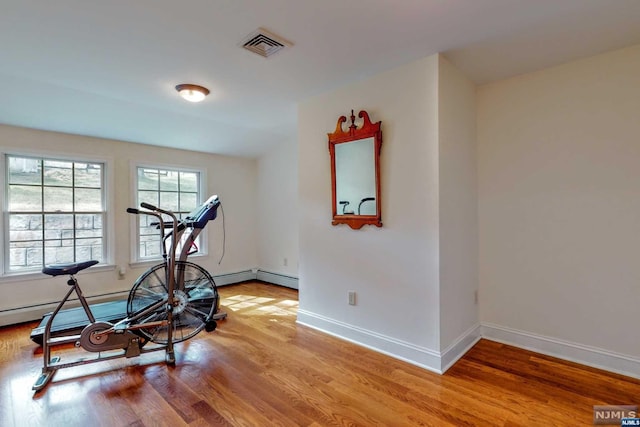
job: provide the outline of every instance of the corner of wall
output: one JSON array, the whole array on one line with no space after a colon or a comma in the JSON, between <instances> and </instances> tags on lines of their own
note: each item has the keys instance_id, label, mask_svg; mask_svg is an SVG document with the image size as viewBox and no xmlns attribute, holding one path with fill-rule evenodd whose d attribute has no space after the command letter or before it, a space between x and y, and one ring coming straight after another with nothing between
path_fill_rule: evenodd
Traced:
<instances>
[{"instance_id":1,"label":"corner of wall","mask_svg":"<svg viewBox=\"0 0 640 427\"><path fill-rule=\"evenodd\" d=\"M460 336L466 336L470 328L475 330L479 320L476 298L478 286L478 246L476 148L476 116L475 85L459 70L442 55L439 55L438 77L439 217L440 317L440 348L450 349L459 347ZM449 349L442 354L449 354ZM451 362L444 360L445 365Z\"/></svg>"}]
</instances>

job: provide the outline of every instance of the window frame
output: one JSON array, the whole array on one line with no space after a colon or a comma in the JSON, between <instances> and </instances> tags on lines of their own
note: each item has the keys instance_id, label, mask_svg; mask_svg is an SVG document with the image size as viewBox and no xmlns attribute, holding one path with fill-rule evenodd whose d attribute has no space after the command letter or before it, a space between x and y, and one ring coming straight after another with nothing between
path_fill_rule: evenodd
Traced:
<instances>
[{"instance_id":1,"label":"window frame","mask_svg":"<svg viewBox=\"0 0 640 427\"><path fill-rule=\"evenodd\" d=\"M8 163L10 157L32 158L41 161L54 161L78 163L89 163L100 164L102 168L101 189L103 201L102 210L102 261L91 269L91 273L113 268L115 249L114 216L112 212L113 200L113 176L112 172L113 159L105 157L90 156L74 153L58 151L54 153L46 150L22 150L0 149L0 183L2 187L2 197L0 197L0 212L3 227L0 231L0 240L2 244L0 248L0 281L29 280L36 278L43 278L41 268L10 271L10 241L9 226L10 222L9 203L9 184L10 186ZM41 210L44 212L44 205Z\"/></svg>"},{"instance_id":2,"label":"window frame","mask_svg":"<svg viewBox=\"0 0 640 427\"><path fill-rule=\"evenodd\" d=\"M131 195L131 207L140 208L138 200L138 169L142 168L157 169L161 171L170 171L192 173L198 174L197 196L196 205L198 206L206 200L207 180L206 170L200 167L186 166L178 164L172 164L149 162L132 162L130 167L131 185L132 190ZM140 215L130 215L130 252L131 256L130 263L131 267L147 266L151 266L163 261L161 256L153 258L148 257L140 258L140 242L139 227ZM198 252L189 257L201 257L208 256L208 233L201 233L198 237L199 241Z\"/></svg>"}]
</instances>

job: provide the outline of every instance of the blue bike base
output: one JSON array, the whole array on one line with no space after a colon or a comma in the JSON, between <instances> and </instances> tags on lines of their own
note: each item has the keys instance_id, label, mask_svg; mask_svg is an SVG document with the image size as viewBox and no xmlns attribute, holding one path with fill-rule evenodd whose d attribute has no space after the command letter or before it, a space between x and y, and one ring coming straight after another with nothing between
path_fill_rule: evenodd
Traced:
<instances>
[{"instance_id":1,"label":"blue bike base","mask_svg":"<svg viewBox=\"0 0 640 427\"><path fill-rule=\"evenodd\" d=\"M89 320L85 312L82 307L77 307L59 311L55 318L51 330L51 337L78 334L89 324ZM127 317L127 300L120 300L90 305L91 310L97 321L104 321L114 323ZM33 329L30 336L31 340L39 345L42 345L44 332L47 322L53 313L47 313L43 317L39 325Z\"/></svg>"}]
</instances>

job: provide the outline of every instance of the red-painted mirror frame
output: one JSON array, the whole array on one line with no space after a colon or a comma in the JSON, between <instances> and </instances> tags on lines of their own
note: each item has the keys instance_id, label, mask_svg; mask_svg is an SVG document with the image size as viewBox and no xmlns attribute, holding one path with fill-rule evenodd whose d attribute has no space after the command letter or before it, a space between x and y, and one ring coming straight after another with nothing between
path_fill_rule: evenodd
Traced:
<instances>
[{"instance_id":1,"label":"red-painted mirror frame","mask_svg":"<svg viewBox=\"0 0 640 427\"><path fill-rule=\"evenodd\" d=\"M358 128L355 123L355 116L352 109L350 118L352 122L346 131L343 130L342 124L347 121L347 117L342 116L338 119L334 133L328 133L328 142L331 161L332 211L332 225L346 224L353 229L359 229L366 225L374 225L378 227L382 227L381 212L380 160L380 155L382 143L381 121L372 123L367 112L363 110L358 113L358 117L363 120L362 126ZM376 194L375 199L376 210L375 215L341 214L337 207L336 182L336 145L362 140L362 139L373 138L373 143L375 171L375 190Z\"/></svg>"}]
</instances>

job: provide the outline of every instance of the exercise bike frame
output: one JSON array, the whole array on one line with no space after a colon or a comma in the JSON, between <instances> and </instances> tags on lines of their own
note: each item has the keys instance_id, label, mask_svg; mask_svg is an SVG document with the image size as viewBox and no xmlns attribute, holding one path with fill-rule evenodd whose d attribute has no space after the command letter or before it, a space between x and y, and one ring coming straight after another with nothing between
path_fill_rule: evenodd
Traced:
<instances>
[{"instance_id":1,"label":"exercise bike frame","mask_svg":"<svg viewBox=\"0 0 640 427\"><path fill-rule=\"evenodd\" d=\"M75 276L78 272L98 263L98 260L59 266L44 267L43 271L54 276L65 274L70 275L67 284L71 287L50 316L46 324L43 336L43 366L41 374L32 388L36 391L42 390L48 383L55 372L59 369L125 357L136 357L141 354L165 350L165 361L169 364L175 364L173 336L173 311L176 304L174 293L176 282L175 274L176 258L176 249L185 229L189 228L190 232L183 244L179 261L186 261L187 256L192 253L191 248L195 239L205 225L197 227L179 221L173 212L161 209L149 204L141 203L142 210L128 208L127 212L134 214L143 214L153 216L158 219L157 225L162 237L162 252L167 271L167 295L161 299L115 323L97 322ZM89 337L79 334L51 337L51 330L54 319L74 291L90 323L85 329L93 327L105 327L95 332L89 329ZM87 340L86 344L94 349L89 350L83 345L84 350L98 353L98 357L79 359L62 363L60 357L51 357L51 346L56 345L74 343L80 348L82 340ZM142 337L131 332L140 329L154 328L166 325L167 340L165 345L157 345L151 348L143 348L140 341ZM157 313L163 309L166 313L166 320L136 322ZM212 206L211 203L220 203L214 195L202 206ZM225 313L206 320L207 322L226 317ZM119 350L115 354L101 355L103 351ZM172 219L171 223L164 222L163 213ZM171 226L171 232L165 233L165 226ZM106 348L102 351L100 346L106 344ZM169 238L169 250L167 251L167 240ZM110 338L113 342L109 343Z\"/></svg>"}]
</instances>

